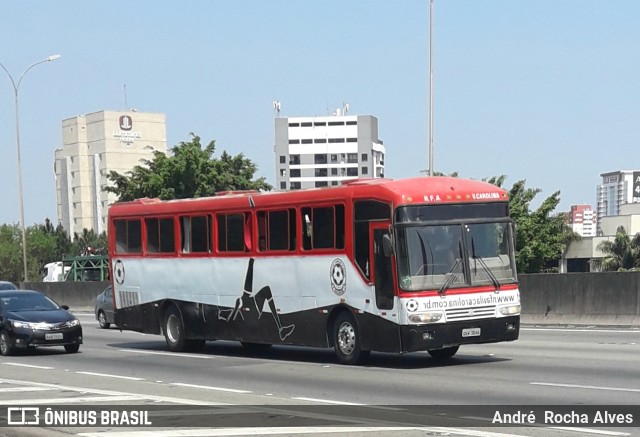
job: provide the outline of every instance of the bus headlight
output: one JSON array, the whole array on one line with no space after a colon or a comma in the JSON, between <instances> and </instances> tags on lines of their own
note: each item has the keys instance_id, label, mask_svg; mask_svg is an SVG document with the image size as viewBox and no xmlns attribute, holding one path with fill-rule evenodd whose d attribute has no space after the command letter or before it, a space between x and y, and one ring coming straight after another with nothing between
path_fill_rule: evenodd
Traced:
<instances>
[{"instance_id":1,"label":"bus headlight","mask_svg":"<svg viewBox=\"0 0 640 437\"><path fill-rule=\"evenodd\" d=\"M521 310L521 305L507 305L509 306L505 306L499 307L499 311L501 315L516 315L520 314Z\"/></svg>"},{"instance_id":2,"label":"bus headlight","mask_svg":"<svg viewBox=\"0 0 640 437\"><path fill-rule=\"evenodd\" d=\"M408 320L413 323L430 323L437 322L442 319L444 313L438 312L431 312L427 313L412 314L408 316Z\"/></svg>"}]
</instances>

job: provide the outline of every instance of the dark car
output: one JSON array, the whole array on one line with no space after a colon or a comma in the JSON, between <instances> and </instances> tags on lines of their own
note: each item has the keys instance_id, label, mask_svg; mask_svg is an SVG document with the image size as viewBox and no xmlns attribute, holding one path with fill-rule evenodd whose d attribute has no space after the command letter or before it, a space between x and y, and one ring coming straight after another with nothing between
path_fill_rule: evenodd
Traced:
<instances>
[{"instance_id":1,"label":"dark car","mask_svg":"<svg viewBox=\"0 0 640 437\"><path fill-rule=\"evenodd\" d=\"M114 313L113 304L112 287L108 285L96 298L94 312L96 320L97 320L101 329L108 329L111 323L114 323Z\"/></svg>"},{"instance_id":2,"label":"dark car","mask_svg":"<svg viewBox=\"0 0 640 437\"><path fill-rule=\"evenodd\" d=\"M0 354L4 356L12 355L17 348L31 348L43 346L63 346L68 354L77 352L82 341L82 328L78 319L68 311L68 307L59 305L42 293L30 290L1 290L0 295Z\"/></svg>"},{"instance_id":3,"label":"dark car","mask_svg":"<svg viewBox=\"0 0 640 437\"><path fill-rule=\"evenodd\" d=\"M15 290L18 288L13 283L6 281L0 281L0 290Z\"/></svg>"}]
</instances>

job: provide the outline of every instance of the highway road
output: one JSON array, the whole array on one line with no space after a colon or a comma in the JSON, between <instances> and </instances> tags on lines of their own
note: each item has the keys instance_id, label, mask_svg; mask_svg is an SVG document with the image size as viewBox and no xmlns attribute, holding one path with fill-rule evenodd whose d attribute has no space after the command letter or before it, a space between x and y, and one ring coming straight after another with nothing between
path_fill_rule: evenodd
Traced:
<instances>
[{"instance_id":1,"label":"highway road","mask_svg":"<svg viewBox=\"0 0 640 437\"><path fill-rule=\"evenodd\" d=\"M0 428L0 435L52 435L53 431L65 434L102 437L145 436L298 435L401 436L452 435L484 437L528 436L640 435L640 428L581 425L561 422L546 426L524 427L491 426L483 406L495 405L487 410L503 410L501 406L523 406L515 410L530 413L532 406L583 405L613 406L617 405L640 406L640 330L524 327L517 342L462 347L457 355L447 363L438 363L425 353L401 355L373 353L368 364L360 367L338 365L331 350L276 346L263 353L249 353L239 343L209 342L201 353L183 354L167 352L163 337L99 328L92 314L80 314L85 340L78 354L66 354L62 348L43 349L0 359L0 405L5 406L112 406L137 406L150 409L148 413L159 429L137 428L97 427ZM167 426L167 417L179 410L181 418ZM442 405L461 405L456 409Z\"/></svg>"}]
</instances>

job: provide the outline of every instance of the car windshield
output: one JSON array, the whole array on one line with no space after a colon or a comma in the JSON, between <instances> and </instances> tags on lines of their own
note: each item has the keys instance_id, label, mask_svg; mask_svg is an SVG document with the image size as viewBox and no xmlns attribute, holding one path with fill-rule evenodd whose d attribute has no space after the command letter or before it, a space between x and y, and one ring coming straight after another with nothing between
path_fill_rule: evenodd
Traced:
<instances>
[{"instance_id":1,"label":"car windshield","mask_svg":"<svg viewBox=\"0 0 640 437\"><path fill-rule=\"evenodd\" d=\"M40 294L22 292L10 295L7 295L0 297L0 303L3 310L12 312L31 311L38 311L55 310L59 308L57 304L47 297Z\"/></svg>"},{"instance_id":2,"label":"car windshield","mask_svg":"<svg viewBox=\"0 0 640 437\"><path fill-rule=\"evenodd\" d=\"M397 263L401 289L409 291L436 290L443 294L447 289L478 285L492 285L499 289L501 284L514 282L516 279L511 227L509 221L488 223L398 226L397 231Z\"/></svg>"},{"instance_id":3,"label":"car windshield","mask_svg":"<svg viewBox=\"0 0 640 437\"><path fill-rule=\"evenodd\" d=\"M16 288L17 287L13 284L9 282L0 282L0 290L15 290Z\"/></svg>"}]
</instances>

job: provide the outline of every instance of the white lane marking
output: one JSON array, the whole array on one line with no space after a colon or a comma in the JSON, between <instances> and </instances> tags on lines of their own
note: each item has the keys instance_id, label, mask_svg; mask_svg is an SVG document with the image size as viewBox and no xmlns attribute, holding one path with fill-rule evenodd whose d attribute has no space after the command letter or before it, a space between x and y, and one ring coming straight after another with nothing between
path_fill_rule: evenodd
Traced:
<instances>
[{"instance_id":1,"label":"white lane marking","mask_svg":"<svg viewBox=\"0 0 640 437\"><path fill-rule=\"evenodd\" d=\"M43 391L47 391L52 390L51 388L37 387L11 387L9 388L1 388L0 392L4 393L13 392L30 392Z\"/></svg>"},{"instance_id":2,"label":"white lane marking","mask_svg":"<svg viewBox=\"0 0 640 437\"><path fill-rule=\"evenodd\" d=\"M366 406L366 404L337 401L332 400L322 399L303 397L294 397L291 399L306 401L323 403L341 405L365 406Z\"/></svg>"},{"instance_id":3,"label":"white lane marking","mask_svg":"<svg viewBox=\"0 0 640 437\"><path fill-rule=\"evenodd\" d=\"M126 401L137 401L144 400L144 396L131 395L113 396L88 396L80 397L58 398L27 399L9 400L2 400L2 405L28 405L51 404L80 403L105 402Z\"/></svg>"},{"instance_id":4,"label":"white lane marking","mask_svg":"<svg viewBox=\"0 0 640 437\"><path fill-rule=\"evenodd\" d=\"M144 379L143 378L133 377L123 376L110 374L81 371L77 371L76 374L81 374L93 376L97 376L122 379L140 381L144 381Z\"/></svg>"},{"instance_id":5,"label":"white lane marking","mask_svg":"<svg viewBox=\"0 0 640 437\"><path fill-rule=\"evenodd\" d=\"M137 394L131 393L97 389L82 387L69 386L46 383L41 383L29 381L0 378L0 383L7 383L17 385L44 387L62 391L66 390L97 395L112 396L135 396L139 400L149 400L159 402L164 402L185 405L205 405L209 406L230 405L225 403L196 400L165 396Z\"/></svg>"},{"instance_id":6,"label":"white lane marking","mask_svg":"<svg viewBox=\"0 0 640 437\"><path fill-rule=\"evenodd\" d=\"M4 363L2 364L8 365L22 367L33 368L49 370L55 369L52 367L44 366L32 365L16 363L7 362L9 363Z\"/></svg>"},{"instance_id":7,"label":"white lane marking","mask_svg":"<svg viewBox=\"0 0 640 437\"><path fill-rule=\"evenodd\" d=\"M622 329L597 329L575 328L522 328L521 326L520 330L529 331L543 331L566 332L586 332L609 333L628 333L639 334L640 331L636 329L620 330Z\"/></svg>"},{"instance_id":8,"label":"white lane marking","mask_svg":"<svg viewBox=\"0 0 640 437\"><path fill-rule=\"evenodd\" d=\"M126 349L121 349L117 351L123 352L136 353L144 354L159 355L164 355L174 357L186 357L190 358L209 359L215 358L211 356L192 354L185 354L170 352L148 351L144 350Z\"/></svg>"},{"instance_id":9,"label":"white lane marking","mask_svg":"<svg viewBox=\"0 0 640 437\"><path fill-rule=\"evenodd\" d=\"M453 428L409 427L382 427L360 426L346 426L342 427L255 427L224 429L188 429L145 431L125 431L82 433L76 435L86 437L181 437L185 436L202 437L214 437L260 435L287 435L310 434L321 434L342 435L347 433L366 432L397 432L420 431L430 433L438 432L448 436L454 433L466 436L485 437L525 437L520 435L499 433Z\"/></svg>"},{"instance_id":10,"label":"white lane marking","mask_svg":"<svg viewBox=\"0 0 640 437\"><path fill-rule=\"evenodd\" d=\"M640 392L640 389L627 388L605 387L600 386L580 385L569 384L557 383L531 382L530 381L529 385L536 385L557 387L572 388L584 389L599 390L613 391L632 392Z\"/></svg>"},{"instance_id":11,"label":"white lane marking","mask_svg":"<svg viewBox=\"0 0 640 437\"><path fill-rule=\"evenodd\" d=\"M227 392L247 394L252 393L251 391L242 390L238 389L234 389L219 387L199 385L183 383L169 383L172 385L191 388L195 388L209 390L222 391Z\"/></svg>"}]
</instances>

